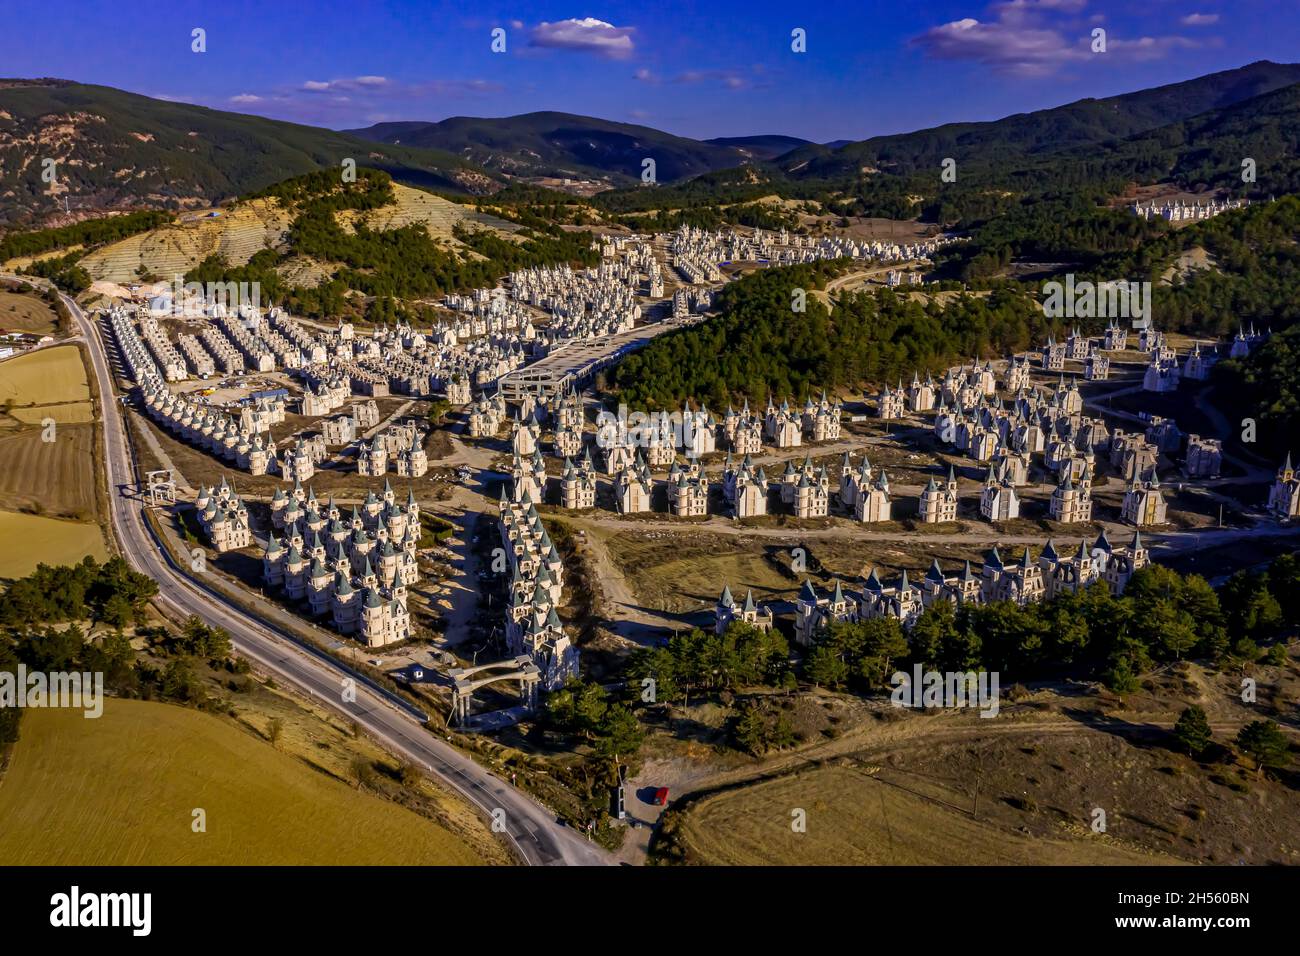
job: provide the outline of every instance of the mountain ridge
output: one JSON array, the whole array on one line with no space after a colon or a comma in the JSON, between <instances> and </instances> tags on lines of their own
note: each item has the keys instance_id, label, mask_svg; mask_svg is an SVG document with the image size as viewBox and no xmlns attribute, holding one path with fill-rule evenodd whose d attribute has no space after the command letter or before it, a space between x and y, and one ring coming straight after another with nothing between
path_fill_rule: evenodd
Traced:
<instances>
[{"instance_id":1,"label":"mountain ridge","mask_svg":"<svg viewBox=\"0 0 1300 956\"><path fill-rule=\"evenodd\" d=\"M343 131L349 135L382 142L439 149L463 157L496 172L513 176L600 177L615 185L627 185L641 180L643 159L654 158L656 181L670 183L719 169L742 165L756 159L774 158L789 150L776 149L781 137L765 136L696 140L645 126L556 111L536 111L508 117L495 118L456 116L439 121L399 121Z\"/></svg>"},{"instance_id":2,"label":"mountain ridge","mask_svg":"<svg viewBox=\"0 0 1300 956\"><path fill-rule=\"evenodd\" d=\"M495 192L501 181L461 158L450 154L371 142L332 130L153 98L104 86L50 79L0 82L0 224L22 225L41 221L73 207L98 211L126 208L181 209L209 205L308 172L340 164L345 159L383 170L404 183L462 193ZM54 159L55 183L45 183L37 157Z\"/></svg>"},{"instance_id":3,"label":"mountain ridge","mask_svg":"<svg viewBox=\"0 0 1300 956\"><path fill-rule=\"evenodd\" d=\"M796 178L820 178L857 174L867 168L886 166L896 172L936 166L944 159L992 161L1014 155L1031 155L1126 138L1232 105L1300 82L1300 64L1280 64L1263 59L1237 68L1103 98L1085 98L1057 106L985 121L949 123L934 127L854 141L833 149L818 144L799 148L778 159L778 168Z\"/></svg>"}]
</instances>

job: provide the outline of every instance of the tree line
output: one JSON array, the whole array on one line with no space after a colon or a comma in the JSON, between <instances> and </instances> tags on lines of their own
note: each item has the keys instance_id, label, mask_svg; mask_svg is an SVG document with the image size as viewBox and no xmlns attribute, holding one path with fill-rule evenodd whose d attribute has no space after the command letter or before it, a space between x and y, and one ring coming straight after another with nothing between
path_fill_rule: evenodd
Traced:
<instances>
[{"instance_id":1,"label":"tree line","mask_svg":"<svg viewBox=\"0 0 1300 956\"><path fill-rule=\"evenodd\" d=\"M830 309L814 294L843 265L820 263L762 270L725 286L718 298L719 313L694 327L665 334L622 361L612 373L612 384L628 407L658 409L678 407L688 399L719 409L746 400L761 407L769 396L799 400L818 391L911 377L913 370L935 370L977 356L1002 355L1034 345L1053 329L1032 294L1017 288L997 289L987 296L961 295L945 303L934 297L923 302L888 290L836 293Z\"/></svg>"},{"instance_id":2,"label":"tree line","mask_svg":"<svg viewBox=\"0 0 1300 956\"><path fill-rule=\"evenodd\" d=\"M101 564L88 555L78 565L54 566L39 564L31 574L12 582L0 597L0 627L14 627L63 622L88 620L114 627L124 627L131 623L142 621L145 606L158 592L158 585L152 578L131 569L121 557L114 557Z\"/></svg>"},{"instance_id":3,"label":"tree line","mask_svg":"<svg viewBox=\"0 0 1300 956\"><path fill-rule=\"evenodd\" d=\"M160 211L142 211L122 215L86 220L61 227L13 233L0 238L0 262L16 257L37 255L48 251L75 246L89 247L116 241L160 226L172 220L172 214ZM86 254L84 248L78 255Z\"/></svg>"},{"instance_id":4,"label":"tree line","mask_svg":"<svg viewBox=\"0 0 1300 956\"><path fill-rule=\"evenodd\" d=\"M698 629L676 633L664 646L638 649L627 659L625 701L631 706L684 704L747 688L794 689L800 680L822 687L874 694L892 688L891 676L914 665L940 672L998 671L1005 682L1041 679L1099 680L1118 694L1136 691L1141 674L1162 663L1192 659L1213 663L1287 663L1286 641L1300 630L1300 551L1278 557L1266 571L1238 571L1217 591L1199 574L1183 575L1162 565L1148 565L1133 576L1122 595L1114 596L1102 581L1080 592L1022 606L1007 601L958 606L942 601L929 605L909 630L892 617L836 623L822 629L796 663L785 638L776 628L766 631L735 621L720 634ZM733 724L733 734L741 748L756 753L781 745L790 728L756 704L740 710Z\"/></svg>"}]
</instances>

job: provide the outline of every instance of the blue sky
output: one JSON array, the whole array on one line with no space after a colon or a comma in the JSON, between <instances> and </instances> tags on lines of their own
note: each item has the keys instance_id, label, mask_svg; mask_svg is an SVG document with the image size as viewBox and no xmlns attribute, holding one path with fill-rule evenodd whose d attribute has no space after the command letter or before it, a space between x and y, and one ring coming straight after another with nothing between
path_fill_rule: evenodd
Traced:
<instances>
[{"instance_id":1,"label":"blue sky","mask_svg":"<svg viewBox=\"0 0 1300 956\"><path fill-rule=\"evenodd\" d=\"M1261 59L1300 61L1300 0L1145 0L1139 3L1104 0L942 0L921 4L909 0L799 3L756 0L742 4L664 0L617 3L452 3L358 0L171 2L76 0L5 0L0 38L0 71L9 76L56 76L209 106L343 129L400 119L435 120L457 115L498 116L549 108L644 124L693 137L781 132L820 141L911 130L957 120L984 119L1177 81ZM206 53L191 52L193 28L206 30ZM791 30L806 30L806 53L791 51ZM506 53L491 52L492 29L505 29ZM1092 30L1106 30L1106 52L1090 51Z\"/></svg>"}]
</instances>

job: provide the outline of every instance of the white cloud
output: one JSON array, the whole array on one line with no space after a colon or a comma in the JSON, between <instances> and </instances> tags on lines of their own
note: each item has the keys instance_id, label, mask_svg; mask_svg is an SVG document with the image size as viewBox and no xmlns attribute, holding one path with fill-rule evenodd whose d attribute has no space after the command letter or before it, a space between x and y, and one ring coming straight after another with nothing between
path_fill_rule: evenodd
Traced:
<instances>
[{"instance_id":1,"label":"white cloud","mask_svg":"<svg viewBox=\"0 0 1300 956\"><path fill-rule=\"evenodd\" d=\"M1220 18L1219 14L1192 13L1181 18L1180 23L1186 26L1198 26L1211 25L1217 23Z\"/></svg>"},{"instance_id":2,"label":"white cloud","mask_svg":"<svg viewBox=\"0 0 1300 956\"><path fill-rule=\"evenodd\" d=\"M327 81L307 80L301 85L300 89L307 92L349 91L361 89L373 89L387 87L390 81L385 77L374 75L364 75L355 77L334 79Z\"/></svg>"},{"instance_id":3,"label":"white cloud","mask_svg":"<svg viewBox=\"0 0 1300 956\"><path fill-rule=\"evenodd\" d=\"M1085 51L1076 47L1059 31L1006 20L984 22L968 17L932 28L911 41L935 59L972 60L1003 71L1025 75L1039 75L1052 72L1066 62L1087 55Z\"/></svg>"},{"instance_id":4,"label":"white cloud","mask_svg":"<svg viewBox=\"0 0 1300 956\"><path fill-rule=\"evenodd\" d=\"M532 46L592 53L611 58L626 57L634 51L635 45L632 38L635 29L631 27L617 27L605 21L590 17L578 19L569 19L553 22L542 22L532 29L529 40Z\"/></svg>"},{"instance_id":5,"label":"white cloud","mask_svg":"<svg viewBox=\"0 0 1300 956\"><path fill-rule=\"evenodd\" d=\"M1090 32L1078 19L1084 12L1086 0L1005 0L989 8L995 19L983 20L967 17L936 26L913 38L910 43L934 59L975 61L998 72L1027 77L1045 76L1054 73L1069 64L1099 59L1101 55L1092 53ZM1143 37L1131 40L1116 37L1113 31L1108 39L1106 56L1139 60L1159 59L1173 50L1197 48L1202 44L1185 36Z\"/></svg>"},{"instance_id":6,"label":"white cloud","mask_svg":"<svg viewBox=\"0 0 1300 956\"><path fill-rule=\"evenodd\" d=\"M249 93L242 93L231 97L229 102L239 104L248 104L262 102L262 97L258 95Z\"/></svg>"}]
</instances>

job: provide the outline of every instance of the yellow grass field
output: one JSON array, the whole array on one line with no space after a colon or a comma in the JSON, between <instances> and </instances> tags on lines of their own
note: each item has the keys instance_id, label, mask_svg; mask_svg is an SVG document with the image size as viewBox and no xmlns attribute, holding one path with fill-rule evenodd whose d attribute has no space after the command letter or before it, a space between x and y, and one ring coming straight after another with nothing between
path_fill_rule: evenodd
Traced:
<instances>
[{"instance_id":1,"label":"yellow grass field","mask_svg":"<svg viewBox=\"0 0 1300 956\"><path fill-rule=\"evenodd\" d=\"M480 862L468 846L446 829L400 806L350 788L211 715L163 703L109 699L100 719L86 719L76 710L34 710L24 715L11 766L0 784L0 865L383 865L472 865ZM206 833L192 832L195 808L206 813Z\"/></svg>"},{"instance_id":2,"label":"yellow grass field","mask_svg":"<svg viewBox=\"0 0 1300 956\"><path fill-rule=\"evenodd\" d=\"M44 349L0 362L0 402L11 399L16 406L55 404L90 400L90 394L86 372L77 346L68 345Z\"/></svg>"},{"instance_id":3,"label":"yellow grass field","mask_svg":"<svg viewBox=\"0 0 1300 956\"><path fill-rule=\"evenodd\" d=\"M76 522L19 513L0 511L0 579L11 579L23 577L32 572L38 563L56 564L74 564L89 554L101 561L107 558L107 551L99 526L93 523Z\"/></svg>"},{"instance_id":4,"label":"yellow grass field","mask_svg":"<svg viewBox=\"0 0 1300 956\"><path fill-rule=\"evenodd\" d=\"M0 330L9 331L19 331L38 334L53 333L56 329L57 317L50 306L34 295L13 292L0 288Z\"/></svg>"},{"instance_id":5,"label":"yellow grass field","mask_svg":"<svg viewBox=\"0 0 1300 956\"><path fill-rule=\"evenodd\" d=\"M52 419L59 424L70 424L89 423L94 421L93 406L91 402L71 402L73 403L55 404L11 409L11 415L17 420L25 424L39 425L47 418Z\"/></svg>"},{"instance_id":6,"label":"yellow grass field","mask_svg":"<svg viewBox=\"0 0 1300 956\"><path fill-rule=\"evenodd\" d=\"M780 778L706 798L688 810L680 832L684 843L705 863L731 865L1148 865L1180 863L1171 857L1131 849L1083 830L1076 836L1062 829L1058 838L1032 837L970 817L968 805L959 808L849 767L823 767L812 771ZM806 811L806 832L794 832L791 825L795 809Z\"/></svg>"}]
</instances>

